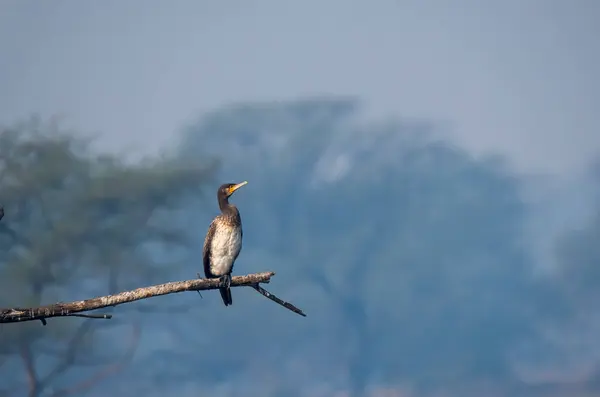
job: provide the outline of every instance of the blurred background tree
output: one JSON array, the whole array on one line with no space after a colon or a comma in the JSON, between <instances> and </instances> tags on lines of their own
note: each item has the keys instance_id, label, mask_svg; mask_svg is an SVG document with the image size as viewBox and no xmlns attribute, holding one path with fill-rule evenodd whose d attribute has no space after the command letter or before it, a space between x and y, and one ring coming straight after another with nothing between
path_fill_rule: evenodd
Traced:
<instances>
[{"instance_id":1,"label":"blurred background tree","mask_svg":"<svg viewBox=\"0 0 600 397\"><path fill-rule=\"evenodd\" d=\"M243 254L235 267L238 273L268 268L277 272L277 292L306 309L310 321L302 322L252 299L237 299L237 314L212 327L204 327L184 342L206 353L192 361L211 374L200 381L216 385L234 377L236 385L263 379L269 395L292 395L301 389L307 395L345 390L363 396L372 386L408 384L413 391L425 395L483 380L509 388L520 383L513 375L510 351L524 341L536 339L536 319L547 293L545 284L532 276L532 262L523 231L529 208L522 198L520 182L499 157L477 158L437 135L434 123L417 120L364 121L359 118L360 104L352 98L312 98L288 102L236 104L205 115L185 130L181 151L182 158L227 153L217 174L229 180L248 179L248 189L237 197L246 230ZM219 354L225 342L236 354ZM246 323L242 334L236 324ZM260 353L261 361L252 360Z\"/></svg>"},{"instance_id":2,"label":"blurred background tree","mask_svg":"<svg viewBox=\"0 0 600 397\"><path fill-rule=\"evenodd\" d=\"M165 282L184 261L190 240L178 208L182 203L195 201L213 175L214 162L184 166L165 157L130 165L116 156L92 154L88 139L69 131L65 131L56 123L33 119L0 130L0 201L6 212L0 224L0 307L28 307L60 301L83 299L158 282ZM1 391L17 396L51 396L79 395L119 369L131 358L137 346L141 330L139 321L122 311L112 320L86 320L79 318L52 319L45 328L38 322L0 326L0 363L2 370ZM150 309L160 310L160 302L153 302Z\"/></svg>"}]
</instances>

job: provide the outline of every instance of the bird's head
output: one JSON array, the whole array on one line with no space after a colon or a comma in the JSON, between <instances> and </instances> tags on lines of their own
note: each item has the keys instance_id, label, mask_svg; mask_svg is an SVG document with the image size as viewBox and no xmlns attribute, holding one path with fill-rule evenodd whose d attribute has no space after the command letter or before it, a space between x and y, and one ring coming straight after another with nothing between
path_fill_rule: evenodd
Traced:
<instances>
[{"instance_id":1,"label":"bird's head","mask_svg":"<svg viewBox=\"0 0 600 397\"><path fill-rule=\"evenodd\" d=\"M237 190L248 183L247 181L243 181L243 182L235 184L231 183L229 183L221 185L218 191L218 196L221 196L227 198L229 197Z\"/></svg>"}]
</instances>

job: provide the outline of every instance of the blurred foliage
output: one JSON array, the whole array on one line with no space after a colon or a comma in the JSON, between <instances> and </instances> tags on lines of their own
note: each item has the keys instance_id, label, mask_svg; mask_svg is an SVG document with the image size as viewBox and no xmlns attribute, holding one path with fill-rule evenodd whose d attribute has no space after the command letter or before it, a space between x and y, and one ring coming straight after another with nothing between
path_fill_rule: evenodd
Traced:
<instances>
[{"instance_id":1,"label":"blurred foliage","mask_svg":"<svg viewBox=\"0 0 600 397\"><path fill-rule=\"evenodd\" d=\"M600 312L597 308L596 302L600 299L598 288L600 281L600 170L600 160L597 160L591 169L590 182L594 187L593 198L593 209L583 224L576 228L564 232L557 241L555 253L557 258L558 268L557 283L568 298L572 307L576 307L579 310L570 313L575 316L585 313L589 319L600 318Z\"/></svg>"},{"instance_id":2,"label":"blurred foliage","mask_svg":"<svg viewBox=\"0 0 600 397\"><path fill-rule=\"evenodd\" d=\"M595 215L580 229L565 233L559 241L557 248L557 255L561 271L560 281L562 286L569 296L576 301L578 305L593 307L600 297L598 286L600 282L600 205Z\"/></svg>"},{"instance_id":3,"label":"blurred foliage","mask_svg":"<svg viewBox=\"0 0 600 397\"><path fill-rule=\"evenodd\" d=\"M564 222L563 229L554 242L553 251L555 262L549 277L545 278L546 283L553 287L554 294L545 297L543 303L545 315L534 317L540 331L535 342L524 346L520 353L527 358L520 363L520 371L530 384L544 385L559 395L571 395L578 396L597 395L600 388L600 347L597 336L600 331L600 311L597 306L597 302L600 297L598 286L600 279L600 244L600 192L599 188L600 176L598 162L590 170L589 177L581 181L579 186L575 185L576 191L570 186L571 194L561 204L576 213L581 211L587 215L577 222ZM588 198L592 204L582 209L575 207L582 202L580 197L582 192L592 190Z\"/></svg>"},{"instance_id":4,"label":"blurred foliage","mask_svg":"<svg viewBox=\"0 0 600 397\"><path fill-rule=\"evenodd\" d=\"M174 270L179 253L188 250L190 241L178 214L179 207L194 198L211 179L215 163L192 167L165 157L130 166L115 156L92 154L88 139L71 132L62 130L58 124L35 119L0 129L0 201L6 213L0 224L0 307L30 307L62 300L84 299L158 281L163 282ZM102 325L102 320L50 319L46 328L38 322L2 325L0 329L0 359L3 375L15 381L14 386L2 381L2 388L13 387L30 396L51 395L50 390L67 386L64 376L66 372L92 366L104 367L132 347L126 330L112 333L110 348L99 348L101 330L120 324L116 319Z\"/></svg>"}]
</instances>

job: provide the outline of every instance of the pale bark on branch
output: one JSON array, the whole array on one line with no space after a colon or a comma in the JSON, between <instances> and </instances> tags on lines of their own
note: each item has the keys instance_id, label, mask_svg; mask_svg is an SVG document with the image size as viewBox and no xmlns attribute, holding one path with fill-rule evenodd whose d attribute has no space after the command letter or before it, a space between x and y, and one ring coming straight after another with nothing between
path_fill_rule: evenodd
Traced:
<instances>
[{"instance_id":1,"label":"pale bark on branch","mask_svg":"<svg viewBox=\"0 0 600 397\"><path fill-rule=\"evenodd\" d=\"M80 301L66 302L61 302L45 306L28 308L8 308L0 309L0 323L9 323L39 320L45 325L46 319L51 317L72 316L111 319L111 314L83 314L83 312L109 307L140 300L179 292L218 289L221 285L219 279L193 279L184 281L173 282L141 288L112 295L103 296ZM259 287L259 283L269 283L275 272L258 273L232 277L230 287L250 286L269 299L302 316L306 316L302 311L293 305L278 298Z\"/></svg>"}]
</instances>

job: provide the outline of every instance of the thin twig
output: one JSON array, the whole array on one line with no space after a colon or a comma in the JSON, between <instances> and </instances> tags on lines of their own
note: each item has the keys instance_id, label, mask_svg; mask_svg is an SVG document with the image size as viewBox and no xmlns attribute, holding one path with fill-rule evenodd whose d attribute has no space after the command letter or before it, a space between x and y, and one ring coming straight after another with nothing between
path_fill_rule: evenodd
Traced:
<instances>
[{"instance_id":1,"label":"thin twig","mask_svg":"<svg viewBox=\"0 0 600 397\"><path fill-rule=\"evenodd\" d=\"M72 314L67 314L66 316L78 317L94 319L112 319L112 314L96 314L98 315L92 314L86 314L74 313Z\"/></svg>"},{"instance_id":2,"label":"thin twig","mask_svg":"<svg viewBox=\"0 0 600 397\"><path fill-rule=\"evenodd\" d=\"M198 279L202 279L202 278L200 274L201 273L197 273L197 277ZM203 298L203 297L199 290L197 292L199 295L202 300Z\"/></svg>"},{"instance_id":3,"label":"thin twig","mask_svg":"<svg viewBox=\"0 0 600 397\"><path fill-rule=\"evenodd\" d=\"M173 282L140 288L115 294L79 301L64 303L62 302L46 306L29 308L14 308L0 309L0 323L11 323L25 321L39 320L45 323L45 319L52 317L69 316L74 316L92 318L110 318L108 314L96 315L82 315L78 313L109 307L158 296L187 291L195 291L221 288L221 281L217 279L194 279L185 281ZM275 272L265 272L232 277L230 287L251 286L264 296L294 312L304 316L306 315L299 309L287 302L283 301L260 287L259 283L268 283Z\"/></svg>"},{"instance_id":4,"label":"thin twig","mask_svg":"<svg viewBox=\"0 0 600 397\"><path fill-rule=\"evenodd\" d=\"M254 284L250 286L265 297L286 308L287 309L304 317L306 317L306 315L303 311L292 304L288 302L282 300L276 296L272 294L263 288L258 284Z\"/></svg>"}]
</instances>

